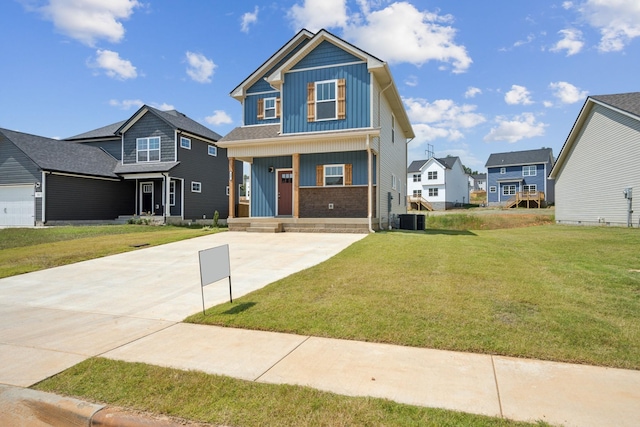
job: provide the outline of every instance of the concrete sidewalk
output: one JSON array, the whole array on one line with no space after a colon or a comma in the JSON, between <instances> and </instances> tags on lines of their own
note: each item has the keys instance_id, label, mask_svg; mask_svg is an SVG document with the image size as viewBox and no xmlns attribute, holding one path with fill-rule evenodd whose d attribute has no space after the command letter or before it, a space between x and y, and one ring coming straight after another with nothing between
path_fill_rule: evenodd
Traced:
<instances>
[{"instance_id":1,"label":"concrete sidewalk","mask_svg":"<svg viewBox=\"0 0 640 427\"><path fill-rule=\"evenodd\" d=\"M369 396L385 398L407 404L448 409L524 421L542 420L555 425L574 426L638 426L640 418L640 371L635 371L455 352L247 330L188 324L177 324L102 355L108 358L133 362L141 362L186 370L196 370L258 382L302 385L350 396Z\"/></svg>"}]
</instances>

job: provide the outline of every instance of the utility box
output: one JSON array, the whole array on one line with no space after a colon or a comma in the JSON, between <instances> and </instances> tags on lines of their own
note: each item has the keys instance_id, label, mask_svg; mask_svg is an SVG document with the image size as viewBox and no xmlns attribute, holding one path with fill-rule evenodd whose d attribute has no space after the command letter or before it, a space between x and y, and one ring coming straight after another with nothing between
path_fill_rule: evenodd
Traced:
<instances>
[{"instance_id":1,"label":"utility box","mask_svg":"<svg viewBox=\"0 0 640 427\"><path fill-rule=\"evenodd\" d=\"M426 228L426 219L425 215L416 214L416 230L425 230Z\"/></svg>"},{"instance_id":2,"label":"utility box","mask_svg":"<svg viewBox=\"0 0 640 427\"><path fill-rule=\"evenodd\" d=\"M400 214L399 217L400 221L399 228L405 230L417 230L417 215L413 214Z\"/></svg>"}]
</instances>

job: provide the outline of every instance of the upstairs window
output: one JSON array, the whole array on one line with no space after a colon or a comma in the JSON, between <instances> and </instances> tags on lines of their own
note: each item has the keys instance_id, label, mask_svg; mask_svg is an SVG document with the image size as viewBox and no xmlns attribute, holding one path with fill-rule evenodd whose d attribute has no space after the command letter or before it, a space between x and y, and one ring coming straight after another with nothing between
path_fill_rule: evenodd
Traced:
<instances>
[{"instance_id":1,"label":"upstairs window","mask_svg":"<svg viewBox=\"0 0 640 427\"><path fill-rule=\"evenodd\" d=\"M423 175L419 174L413 174L413 182L421 182L421 176Z\"/></svg>"},{"instance_id":2,"label":"upstairs window","mask_svg":"<svg viewBox=\"0 0 640 427\"><path fill-rule=\"evenodd\" d=\"M500 170L500 174L506 174L506 169L505 167L501 167Z\"/></svg>"},{"instance_id":3,"label":"upstairs window","mask_svg":"<svg viewBox=\"0 0 640 427\"><path fill-rule=\"evenodd\" d=\"M139 138L136 140L137 144L137 162L149 162L160 161L160 137L151 137L149 138Z\"/></svg>"},{"instance_id":4,"label":"upstairs window","mask_svg":"<svg viewBox=\"0 0 640 427\"><path fill-rule=\"evenodd\" d=\"M217 156L217 147L212 145L209 145L208 148L208 155L213 156Z\"/></svg>"},{"instance_id":5,"label":"upstairs window","mask_svg":"<svg viewBox=\"0 0 640 427\"><path fill-rule=\"evenodd\" d=\"M437 180L438 178L438 172L436 171L431 171L427 172L427 179L430 180Z\"/></svg>"},{"instance_id":6,"label":"upstairs window","mask_svg":"<svg viewBox=\"0 0 640 427\"><path fill-rule=\"evenodd\" d=\"M264 119L271 119L276 117L276 98L268 98L264 99Z\"/></svg>"},{"instance_id":7,"label":"upstairs window","mask_svg":"<svg viewBox=\"0 0 640 427\"><path fill-rule=\"evenodd\" d=\"M394 143L395 143L395 117L392 113L391 118L391 142Z\"/></svg>"},{"instance_id":8,"label":"upstairs window","mask_svg":"<svg viewBox=\"0 0 640 427\"><path fill-rule=\"evenodd\" d=\"M201 193L201 182L197 182L193 181L191 183L191 191L195 193Z\"/></svg>"},{"instance_id":9,"label":"upstairs window","mask_svg":"<svg viewBox=\"0 0 640 427\"><path fill-rule=\"evenodd\" d=\"M191 149L191 140L187 138L183 137L181 137L180 140L180 147L183 148L187 149Z\"/></svg>"},{"instance_id":10,"label":"upstairs window","mask_svg":"<svg viewBox=\"0 0 640 427\"><path fill-rule=\"evenodd\" d=\"M280 98L274 97L267 98L257 98L257 120L265 120L276 119L280 117Z\"/></svg>"},{"instance_id":11,"label":"upstairs window","mask_svg":"<svg viewBox=\"0 0 640 427\"><path fill-rule=\"evenodd\" d=\"M308 91L307 102L307 122L341 119L346 119L346 79L339 79L337 80L331 80L315 82L309 82L307 86Z\"/></svg>"},{"instance_id":12,"label":"upstairs window","mask_svg":"<svg viewBox=\"0 0 640 427\"><path fill-rule=\"evenodd\" d=\"M392 175L392 185L391 185L394 190L397 188L397 179L395 175L393 173Z\"/></svg>"},{"instance_id":13,"label":"upstairs window","mask_svg":"<svg viewBox=\"0 0 640 427\"><path fill-rule=\"evenodd\" d=\"M523 166L523 170L522 172L523 176L536 176L537 172L537 170L535 165L531 165L533 166Z\"/></svg>"}]
</instances>

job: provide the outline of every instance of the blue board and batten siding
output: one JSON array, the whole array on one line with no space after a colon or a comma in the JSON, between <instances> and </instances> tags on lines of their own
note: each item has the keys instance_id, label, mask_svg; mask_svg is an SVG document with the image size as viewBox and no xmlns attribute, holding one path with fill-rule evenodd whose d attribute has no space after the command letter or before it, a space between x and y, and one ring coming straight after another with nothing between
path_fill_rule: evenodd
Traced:
<instances>
[{"instance_id":1,"label":"blue board and batten siding","mask_svg":"<svg viewBox=\"0 0 640 427\"><path fill-rule=\"evenodd\" d=\"M160 158L161 161L175 161L176 157L175 131L171 126L153 114L147 113L142 117L129 129L124 133L123 140L123 164L137 163L137 138L161 137Z\"/></svg>"},{"instance_id":2,"label":"blue board and batten siding","mask_svg":"<svg viewBox=\"0 0 640 427\"><path fill-rule=\"evenodd\" d=\"M532 176L523 176L523 166L507 166L504 174L500 173L500 167L492 168L488 168L487 182L488 202L493 203L504 202L513 196L510 195L502 195L502 190L505 185L516 185L516 192L523 192L523 185L536 185L536 190L544 192L545 188L546 175L549 173L549 170L545 170L545 164L536 164L536 175ZM491 192L490 187L495 187L497 191Z\"/></svg>"},{"instance_id":3,"label":"blue board and batten siding","mask_svg":"<svg viewBox=\"0 0 640 427\"><path fill-rule=\"evenodd\" d=\"M251 171L251 216L256 217L271 217L276 215L276 191L277 169L292 169L292 156L280 156L278 157L254 158ZM363 151L350 152L307 154L300 154L300 167L299 178L301 187L316 187L316 165L342 164L352 164L352 185L357 186L366 186L368 172L367 153ZM375 168L376 160L374 155L373 166L374 186L376 173ZM268 171L273 167L273 172Z\"/></svg>"}]
</instances>

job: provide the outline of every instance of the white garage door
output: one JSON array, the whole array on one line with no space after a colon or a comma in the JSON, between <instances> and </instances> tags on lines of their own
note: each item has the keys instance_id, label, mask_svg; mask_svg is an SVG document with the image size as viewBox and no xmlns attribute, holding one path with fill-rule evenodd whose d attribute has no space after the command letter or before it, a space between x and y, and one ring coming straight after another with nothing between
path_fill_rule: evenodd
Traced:
<instances>
[{"instance_id":1,"label":"white garage door","mask_svg":"<svg viewBox=\"0 0 640 427\"><path fill-rule=\"evenodd\" d=\"M34 215L35 211L34 194L34 189L31 184L26 186L0 186L0 226L34 226Z\"/></svg>"}]
</instances>

